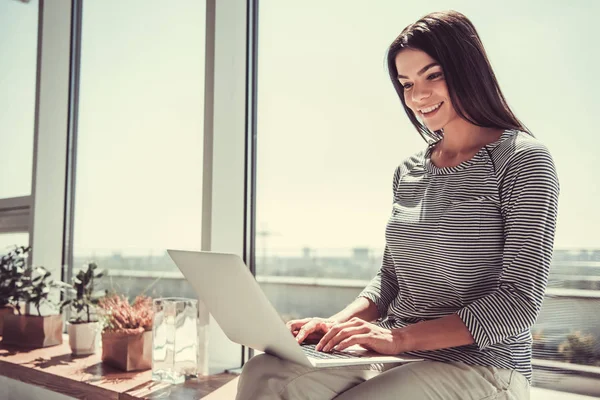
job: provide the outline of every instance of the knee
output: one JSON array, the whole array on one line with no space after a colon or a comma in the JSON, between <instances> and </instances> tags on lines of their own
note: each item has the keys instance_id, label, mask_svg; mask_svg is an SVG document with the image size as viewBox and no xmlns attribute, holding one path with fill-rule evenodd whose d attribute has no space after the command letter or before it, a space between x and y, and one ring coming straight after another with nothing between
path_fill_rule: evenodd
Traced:
<instances>
[{"instance_id":1,"label":"knee","mask_svg":"<svg viewBox=\"0 0 600 400\"><path fill-rule=\"evenodd\" d=\"M266 381L276 375L276 371L281 370L281 360L276 357L266 354L260 354L249 360L244 366L238 382L238 399L245 398L253 398L251 397L242 397L251 394L256 393L259 385L265 385Z\"/></svg>"},{"instance_id":2,"label":"knee","mask_svg":"<svg viewBox=\"0 0 600 400\"><path fill-rule=\"evenodd\" d=\"M238 392L237 399L276 398L286 386L288 382L309 369L289 361L283 360L267 354L262 354L252 358L249 362L245 364L238 382Z\"/></svg>"},{"instance_id":3,"label":"knee","mask_svg":"<svg viewBox=\"0 0 600 400\"><path fill-rule=\"evenodd\" d=\"M244 365L240 379L240 381L245 379L250 380L260 379L262 375L263 376L272 374L273 371L277 371L281 366L279 365L281 360L276 357L272 356L268 354L260 354L252 358Z\"/></svg>"}]
</instances>

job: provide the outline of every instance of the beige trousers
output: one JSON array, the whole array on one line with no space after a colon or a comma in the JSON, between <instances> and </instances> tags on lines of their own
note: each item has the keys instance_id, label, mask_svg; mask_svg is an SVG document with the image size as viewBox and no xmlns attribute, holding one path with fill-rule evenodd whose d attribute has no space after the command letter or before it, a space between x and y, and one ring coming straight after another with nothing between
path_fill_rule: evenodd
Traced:
<instances>
[{"instance_id":1,"label":"beige trousers","mask_svg":"<svg viewBox=\"0 0 600 400\"><path fill-rule=\"evenodd\" d=\"M413 400L429 399L450 400L489 400L493 399L514 400L529 400L529 383L523 375L513 370L490 367L468 365L461 362L446 363L431 361L415 362L402 365L389 364L381 370L374 367L341 367L318 369L306 367L265 354L261 354L253 358L244 366L238 385L237 400L256 399L308 399L321 400L330 399L347 400L368 399L385 400L390 399Z\"/></svg>"}]
</instances>

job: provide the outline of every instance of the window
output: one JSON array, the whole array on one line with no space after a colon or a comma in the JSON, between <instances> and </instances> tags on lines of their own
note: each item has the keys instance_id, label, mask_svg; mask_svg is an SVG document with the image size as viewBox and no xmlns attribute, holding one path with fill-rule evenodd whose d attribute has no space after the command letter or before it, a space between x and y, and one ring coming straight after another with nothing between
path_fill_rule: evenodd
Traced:
<instances>
[{"instance_id":1,"label":"window","mask_svg":"<svg viewBox=\"0 0 600 400\"><path fill-rule=\"evenodd\" d=\"M2 113L0 120L0 148L2 152L0 159L0 171L4 171L0 184L0 198L9 198L27 196L31 194L35 101L38 18L38 10L37 1L32 1L27 4L15 1L1 1L0 6L0 57L4 60L0 64L0 109Z\"/></svg>"},{"instance_id":2,"label":"window","mask_svg":"<svg viewBox=\"0 0 600 400\"><path fill-rule=\"evenodd\" d=\"M172 295L195 297L166 253L166 248L199 249L201 241L203 118L204 76L204 36L205 4L195 1L150 3L141 0L123 3L122 1L85 2L83 9L81 70L76 181L74 248L75 270L89 259L96 261L100 267L109 269L109 286L132 297L143 292L154 297Z\"/></svg>"},{"instance_id":3,"label":"window","mask_svg":"<svg viewBox=\"0 0 600 400\"><path fill-rule=\"evenodd\" d=\"M384 243L384 229L390 212L392 175L400 161L426 146L406 117L387 75L385 56L387 47L405 26L431 11L449 9L447 0L431 0L425 4L382 1L363 6L339 0L311 6L294 1L261 1L259 21L257 224L257 276L275 307L286 317L329 316L352 301L380 266ZM558 224L549 293L534 332L536 336L535 358L580 363L585 357L569 357L563 346L571 340L587 353L587 363L600 363L598 319L590 314L600 303L587 292L560 292L565 289L599 290L600 263L600 222L597 151L599 140L594 127L600 81L595 78L597 55L589 49L596 48L594 15L600 12L600 2L578 0L567 6L540 1L526 2L511 0L484 7L475 0L453 1L451 7L467 15L477 27L501 87L514 112L552 152L558 170L561 186ZM575 329L581 331L578 338L568 338Z\"/></svg>"}]
</instances>

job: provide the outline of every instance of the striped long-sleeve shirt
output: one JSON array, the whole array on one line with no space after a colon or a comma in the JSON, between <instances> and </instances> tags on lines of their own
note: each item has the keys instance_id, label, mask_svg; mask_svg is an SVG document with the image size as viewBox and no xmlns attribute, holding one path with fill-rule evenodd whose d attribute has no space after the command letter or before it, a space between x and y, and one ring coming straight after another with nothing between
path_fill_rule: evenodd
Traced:
<instances>
[{"instance_id":1,"label":"striped long-sleeve shirt","mask_svg":"<svg viewBox=\"0 0 600 400\"><path fill-rule=\"evenodd\" d=\"M506 130L498 140L485 146L473 158L454 167L435 167L430 158L432 146L407 159L396 169L393 180L394 203L392 213L386 228L386 246L380 271L359 296L366 297L375 303L383 320L379 323L389 328L396 328L457 313L474 338L475 344L431 351L416 351L409 354L436 361L460 361L470 364L516 369L531 380L532 327L539 313L543 300L552 254L557 212L559 185L553 161L546 147L526 132Z\"/></svg>"}]
</instances>

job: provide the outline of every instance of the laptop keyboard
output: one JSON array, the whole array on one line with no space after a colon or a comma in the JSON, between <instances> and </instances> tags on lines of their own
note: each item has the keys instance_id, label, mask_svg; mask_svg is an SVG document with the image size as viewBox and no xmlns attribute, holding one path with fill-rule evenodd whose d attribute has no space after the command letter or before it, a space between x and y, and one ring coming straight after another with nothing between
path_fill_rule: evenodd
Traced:
<instances>
[{"instance_id":1,"label":"laptop keyboard","mask_svg":"<svg viewBox=\"0 0 600 400\"><path fill-rule=\"evenodd\" d=\"M360 355L347 353L347 352L334 351L330 352L324 352L315 350L315 344L303 344L301 347L307 356L314 358L321 359L339 359L341 358L346 359L355 358L359 358L362 356Z\"/></svg>"}]
</instances>

